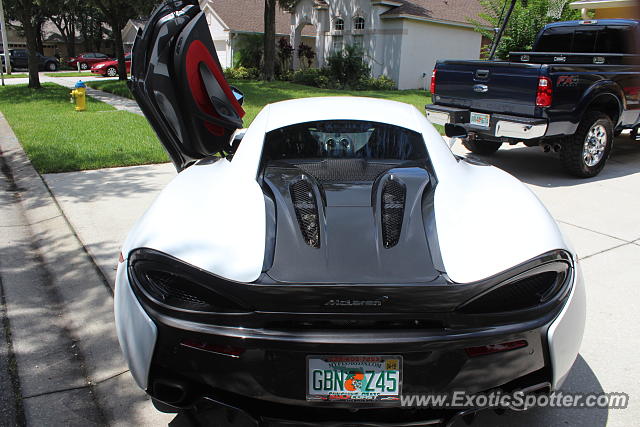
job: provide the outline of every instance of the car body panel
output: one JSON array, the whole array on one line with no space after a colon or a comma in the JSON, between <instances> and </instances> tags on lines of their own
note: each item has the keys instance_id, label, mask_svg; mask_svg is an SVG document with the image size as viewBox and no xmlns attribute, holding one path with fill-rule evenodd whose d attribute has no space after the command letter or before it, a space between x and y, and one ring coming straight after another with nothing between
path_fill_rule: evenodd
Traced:
<instances>
[{"instance_id":1,"label":"car body panel","mask_svg":"<svg viewBox=\"0 0 640 427\"><path fill-rule=\"evenodd\" d=\"M77 68L78 63L83 63L87 64L89 68L95 64L102 62L109 61L115 59L105 54L96 52L89 52L85 53L81 53L81 54L71 58L66 62L70 67Z\"/></svg>"},{"instance_id":2,"label":"car body panel","mask_svg":"<svg viewBox=\"0 0 640 427\"><path fill-rule=\"evenodd\" d=\"M548 330L548 343L553 371L552 388L558 390L566 379L575 361L580 348L584 332L586 319L586 290L582 271L577 259L575 265L575 275L573 288L567 303L557 318L553 321Z\"/></svg>"},{"instance_id":3,"label":"car body panel","mask_svg":"<svg viewBox=\"0 0 640 427\"><path fill-rule=\"evenodd\" d=\"M105 76L107 76L107 68L112 67L118 68L118 60L109 60L107 61L97 62L91 66L91 73L98 74ZM126 73L130 73L131 63L131 55L126 55L125 58Z\"/></svg>"},{"instance_id":4,"label":"car body panel","mask_svg":"<svg viewBox=\"0 0 640 427\"><path fill-rule=\"evenodd\" d=\"M147 389L149 370L157 337L157 327L144 310L134 295L128 280L126 263L119 263L116 274L117 278L114 296L114 315L117 320L116 325L118 339L122 350L134 378L140 388Z\"/></svg>"},{"instance_id":5,"label":"car body panel","mask_svg":"<svg viewBox=\"0 0 640 427\"><path fill-rule=\"evenodd\" d=\"M239 282L251 282L257 279L262 270L265 245L265 205L261 188L252 176L247 177L237 173L232 164L225 159L218 160L213 163L193 166L177 175L160 194L134 227L124 244L122 253L126 256L133 249L140 247L152 248L172 255L204 270L213 272L222 277ZM201 183L208 183L203 189Z\"/></svg>"}]
</instances>

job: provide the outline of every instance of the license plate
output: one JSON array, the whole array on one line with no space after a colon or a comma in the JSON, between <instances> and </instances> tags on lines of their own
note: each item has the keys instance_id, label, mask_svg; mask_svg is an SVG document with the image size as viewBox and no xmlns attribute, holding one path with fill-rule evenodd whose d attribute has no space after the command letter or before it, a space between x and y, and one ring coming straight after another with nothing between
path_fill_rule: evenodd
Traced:
<instances>
[{"instance_id":1,"label":"license plate","mask_svg":"<svg viewBox=\"0 0 640 427\"><path fill-rule=\"evenodd\" d=\"M471 112L470 115L470 124L482 127L489 127L490 119L490 114L479 113L475 112Z\"/></svg>"},{"instance_id":2,"label":"license plate","mask_svg":"<svg viewBox=\"0 0 640 427\"><path fill-rule=\"evenodd\" d=\"M400 397L402 360L401 356L355 356L334 355L330 356L307 356L307 400L360 402L383 401L398 401Z\"/></svg>"}]
</instances>

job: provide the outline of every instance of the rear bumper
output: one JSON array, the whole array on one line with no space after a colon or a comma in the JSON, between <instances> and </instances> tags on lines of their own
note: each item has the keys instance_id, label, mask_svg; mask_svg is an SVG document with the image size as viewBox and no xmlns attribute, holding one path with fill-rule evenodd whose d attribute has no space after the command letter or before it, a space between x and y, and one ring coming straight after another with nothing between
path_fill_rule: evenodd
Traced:
<instances>
[{"instance_id":1,"label":"rear bumper","mask_svg":"<svg viewBox=\"0 0 640 427\"><path fill-rule=\"evenodd\" d=\"M425 107L427 117L432 123L442 125L448 123L452 123L462 125L470 132L486 137L499 140L504 138L508 139L523 140L537 139L545 136L548 126L547 119L542 119L530 118L500 114L491 114L488 127L474 125L470 123L470 110L431 104Z\"/></svg>"},{"instance_id":2,"label":"rear bumper","mask_svg":"<svg viewBox=\"0 0 640 427\"><path fill-rule=\"evenodd\" d=\"M556 313L539 320L496 327L489 331L450 331L443 335L418 331L407 333L378 330L366 331L367 341L357 334L349 341L348 331L319 334L312 331L286 331L224 327L182 320L156 312L133 292L123 264L118 267L115 314L119 340L134 377L140 386L156 399L182 407L200 406L204 401L215 402L215 406L250 414L250 419L276 421L259 425L301 425L305 422L327 421L327 425L334 425L331 420L348 421L358 414L358 426L375 419L378 426L387 418L390 425L406 425L417 420L447 420L455 414L449 410L444 413L413 412L394 403L377 402L354 412L352 403L306 401L306 355L323 354L359 355L374 354L397 354L403 357L402 395L464 390L473 393L499 388L507 392L546 383L554 389L564 380L577 354L584 327L584 287L579 272L572 278L572 290L566 302ZM464 350L469 347L503 343L526 339L528 347L470 358ZM238 355L232 355L185 346L188 341L213 344L222 349L242 349ZM176 402L166 398L180 389L186 392ZM293 419L292 424L278 418Z\"/></svg>"}]
</instances>

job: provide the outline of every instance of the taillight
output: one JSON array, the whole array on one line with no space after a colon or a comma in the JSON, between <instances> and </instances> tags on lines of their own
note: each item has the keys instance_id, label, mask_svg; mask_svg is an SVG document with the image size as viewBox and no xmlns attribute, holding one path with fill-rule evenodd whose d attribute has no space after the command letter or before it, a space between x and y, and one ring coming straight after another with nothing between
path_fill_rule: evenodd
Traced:
<instances>
[{"instance_id":1,"label":"taillight","mask_svg":"<svg viewBox=\"0 0 640 427\"><path fill-rule=\"evenodd\" d=\"M474 357L486 355L496 353L508 351L520 348L526 347L528 344L526 340L519 340L517 341L507 342L505 343L474 347L465 348L465 351L469 357Z\"/></svg>"},{"instance_id":2,"label":"taillight","mask_svg":"<svg viewBox=\"0 0 640 427\"><path fill-rule=\"evenodd\" d=\"M537 90L536 97L536 106L541 107L548 107L551 105L553 92L552 83L551 79L548 77L539 77Z\"/></svg>"},{"instance_id":3,"label":"taillight","mask_svg":"<svg viewBox=\"0 0 640 427\"><path fill-rule=\"evenodd\" d=\"M435 94L436 86L436 70L435 67L432 73L430 85L430 90L431 94Z\"/></svg>"}]
</instances>

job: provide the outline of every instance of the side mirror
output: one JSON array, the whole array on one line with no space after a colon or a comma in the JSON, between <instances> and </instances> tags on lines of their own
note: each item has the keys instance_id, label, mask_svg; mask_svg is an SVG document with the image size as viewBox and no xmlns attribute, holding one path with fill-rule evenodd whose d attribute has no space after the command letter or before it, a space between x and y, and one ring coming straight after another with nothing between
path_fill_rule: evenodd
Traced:
<instances>
[{"instance_id":1,"label":"side mirror","mask_svg":"<svg viewBox=\"0 0 640 427\"><path fill-rule=\"evenodd\" d=\"M234 86L230 86L231 89L236 99L240 105L243 105L244 97L244 93Z\"/></svg>"},{"instance_id":2,"label":"side mirror","mask_svg":"<svg viewBox=\"0 0 640 427\"><path fill-rule=\"evenodd\" d=\"M462 126L457 124L450 123L446 123L445 126L445 135L450 138L465 138L469 135L468 134L467 130Z\"/></svg>"}]
</instances>

